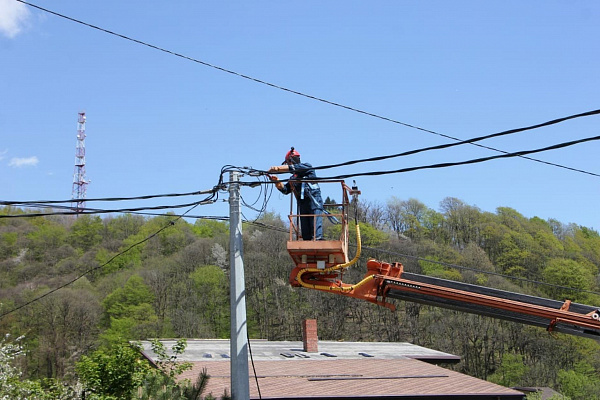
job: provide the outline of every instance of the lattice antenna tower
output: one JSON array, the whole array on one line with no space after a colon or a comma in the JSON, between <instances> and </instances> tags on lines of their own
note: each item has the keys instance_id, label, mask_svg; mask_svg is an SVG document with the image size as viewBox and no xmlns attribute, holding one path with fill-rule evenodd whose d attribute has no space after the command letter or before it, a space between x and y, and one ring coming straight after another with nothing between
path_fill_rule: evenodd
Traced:
<instances>
[{"instance_id":1,"label":"lattice antenna tower","mask_svg":"<svg viewBox=\"0 0 600 400\"><path fill-rule=\"evenodd\" d=\"M78 214L84 211L87 186L89 182L86 177L86 171L85 167L86 163L85 156L85 141L86 135L85 131L86 117L85 112L78 112L77 137L74 172L72 190L72 195L73 207Z\"/></svg>"}]
</instances>

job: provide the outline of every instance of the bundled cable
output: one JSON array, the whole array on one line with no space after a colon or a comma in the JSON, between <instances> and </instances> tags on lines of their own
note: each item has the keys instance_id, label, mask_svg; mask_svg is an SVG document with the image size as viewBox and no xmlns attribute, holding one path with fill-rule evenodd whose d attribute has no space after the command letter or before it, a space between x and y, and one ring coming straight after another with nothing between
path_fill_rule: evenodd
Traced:
<instances>
[{"instance_id":1,"label":"bundled cable","mask_svg":"<svg viewBox=\"0 0 600 400\"><path fill-rule=\"evenodd\" d=\"M488 161L498 159L515 157L568 147L571 146L592 141L600 140L600 136L596 136L560 143L542 148L530 150L525 150L509 153L457 162L450 162L403 168L394 170L378 171L363 172L341 175L319 178L324 180L339 179L344 179L359 176L375 176L409 172L426 169L432 169L452 167L456 166L474 164ZM588 174L600 177L600 174L588 172Z\"/></svg>"}]
</instances>

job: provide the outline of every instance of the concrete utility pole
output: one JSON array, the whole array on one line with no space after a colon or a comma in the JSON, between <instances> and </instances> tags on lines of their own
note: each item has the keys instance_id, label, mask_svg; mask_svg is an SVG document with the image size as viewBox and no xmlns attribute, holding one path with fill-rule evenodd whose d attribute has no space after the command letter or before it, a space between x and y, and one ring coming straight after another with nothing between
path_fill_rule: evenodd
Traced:
<instances>
[{"instance_id":1,"label":"concrete utility pole","mask_svg":"<svg viewBox=\"0 0 600 400\"><path fill-rule=\"evenodd\" d=\"M231 374L231 393L233 400L244 400L249 399L248 342L247 329L244 268L243 261L242 226L240 207L240 189L239 180L240 172L230 172L229 196L230 212L230 301L231 323L230 347L231 361L230 366Z\"/></svg>"}]
</instances>

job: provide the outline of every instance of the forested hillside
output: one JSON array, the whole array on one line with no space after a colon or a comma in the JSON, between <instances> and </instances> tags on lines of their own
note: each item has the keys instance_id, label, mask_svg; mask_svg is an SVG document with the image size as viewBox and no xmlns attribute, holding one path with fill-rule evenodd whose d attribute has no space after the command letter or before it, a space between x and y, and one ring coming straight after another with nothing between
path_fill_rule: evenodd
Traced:
<instances>
[{"instance_id":1,"label":"forested hillside","mask_svg":"<svg viewBox=\"0 0 600 400\"><path fill-rule=\"evenodd\" d=\"M161 337L178 338L227 338L229 334L228 223L214 220L185 220L171 216L145 217L130 214L106 217L83 215L26 218L28 211L7 207L0 210L0 333L11 335L7 342L20 336L26 355L17 358L19 370L30 380L49 378L74 385L81 370L81 360L95 353L114 354L126 341ZM551 386L576 399L594 399L600 391L600 345L593 340L559 334L551 335L542 329L399 301L396 312L354 299L289 286L288 277L292 264L286 250L286 224L280 216L266 213L261 219L244 224L244 260L250 337L274 340L301 340L300 323L305 318L317 318L320 339L354 341L406 341L462 356L462 362L453 368L461 372L509 386ZM593 229L540 218L526 218L513 208L498 208L495 213L485 212L454 198L443 199L437 212L415 199L390 198L387 203L361 202L357 211L361 225L363 253L359 264L346 274L343 281L357 281L364 273L368 256L390 262L402 262L409 271L550 298L600 306L600 235Z\"/></svg>"}]
</instances>

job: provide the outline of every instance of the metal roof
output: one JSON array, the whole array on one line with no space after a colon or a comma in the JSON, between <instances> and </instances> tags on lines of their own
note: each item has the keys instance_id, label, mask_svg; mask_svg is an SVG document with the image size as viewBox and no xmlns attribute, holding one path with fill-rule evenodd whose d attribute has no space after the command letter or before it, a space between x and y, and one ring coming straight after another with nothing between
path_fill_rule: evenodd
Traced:
<instances>
[{"instance_id":1,"label":"metal roof","mask_svg":"<svg viewBox=\"0 0 600 400\"><path fill-rule=\"evenodd\" d=\"M319 353L306 353L302 351L302 342L276 342L260 340L250 340L253 363L249 367L251 399L354 399L373 398L396 399L460 399L503 400L524 399L523 393L443 368L421 360L444 362L457 362L457 356L406 343L358 342L341 342L319 341ZM217 398L230 389L229 340L189 340L185 354L177 359L191 362L194 368L179 377L194 382L197 376L205 367L210 377L204 396L210 393ZM152 360L155 356L150 350L150 342L142 342L145 356ZM176 341L161 340L168 349Z\"/></svg>"},{"instance_id":2,"label":"metal roof","mask_svg":"<svg viewBox=\"0 0 600 400\"><path fill-rule=\"evenodd\" d=\"M460 357L447 353L404 342L356 342L318 341L319 353L307 353L303 351L303 343L299 341L271 341L256 339L252 339L249 344L254 361L298 359L322 360L331 358L342 359L364 359L373 358L384 359L411 358L429 361L435 363L456 363L460 362ZM188 339L185 353L177 358L180 360L192 362L199 361L216 361L229 359L230 345L228 339ZM142 346L148 359L152 359L156 357L151 350L150 341L142 341ZM160 340L168 351L175 344L177 340Z\"/></svg>"}]
</instances>

